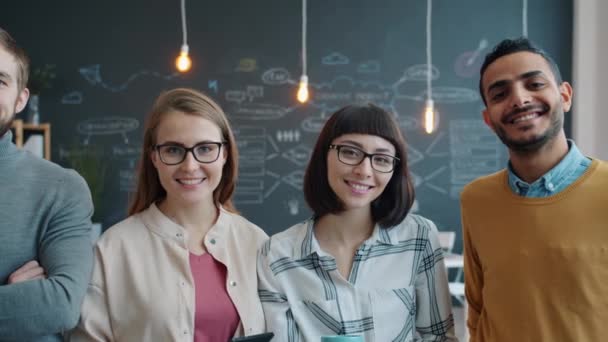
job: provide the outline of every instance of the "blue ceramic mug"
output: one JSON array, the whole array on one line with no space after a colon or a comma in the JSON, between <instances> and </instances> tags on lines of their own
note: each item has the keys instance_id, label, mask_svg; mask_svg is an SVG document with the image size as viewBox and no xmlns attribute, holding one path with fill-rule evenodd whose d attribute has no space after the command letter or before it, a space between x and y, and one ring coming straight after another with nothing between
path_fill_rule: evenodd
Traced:
<instances>
[{"instance_id":1,"label":"blue ceramic mug","mask_svg":"<svg viewBox=\"0 0 608 342\"><path fill-rule=\"evenodd\" d=\"M322 342L364 342L364 340L362 336L358 335L339 335L335 336L322 336L321 341Z\"/></svg>"}]
</instances>

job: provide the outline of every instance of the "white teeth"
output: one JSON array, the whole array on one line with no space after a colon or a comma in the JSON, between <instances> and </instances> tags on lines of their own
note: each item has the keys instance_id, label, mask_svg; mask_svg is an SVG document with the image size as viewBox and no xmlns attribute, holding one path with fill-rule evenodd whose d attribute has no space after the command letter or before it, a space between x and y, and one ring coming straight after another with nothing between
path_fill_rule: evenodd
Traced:
<instances>
[{"instance_id":1,"label":"white teeth","mask_svg":"<svg viewBox=\"0 0 608 342\"><path fill-rule=\"evenodd\" d=\"M512 123L517 123L519 122L529 120L537 117L540 115L537 113L533 113L531 114L525 115L518 118L512 121Z\"/></svg>"},{"instance_id":2,"label":"white teeth","mask_svg":"<svg viewBox=\"0 0 608 342\"><path fill-rule=\"evenodd\" d=\"M349 185L356 190L362 191L366 190L370 188L369 186L362 185L350 183Z\"/></svg>"},{"instance_id":3,"label":"white teeth","mask_svg":"<svg viewBox=\"0 0 608 342\"><path fill-rule=\"evenodd\" d=\"M202 179L188 179L190 180L180 179L179 182L186 185L191 185L198 184L202 182Z\"/></svg>"}]
</instances>

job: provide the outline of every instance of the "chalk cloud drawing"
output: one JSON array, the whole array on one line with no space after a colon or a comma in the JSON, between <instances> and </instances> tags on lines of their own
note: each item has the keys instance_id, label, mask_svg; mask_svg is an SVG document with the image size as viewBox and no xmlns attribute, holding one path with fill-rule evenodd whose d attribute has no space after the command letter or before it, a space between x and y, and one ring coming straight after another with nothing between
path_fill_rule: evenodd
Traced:
<instances>
[{"instance_id":1,"label":"chalk cloud drawing","mask_svg":"<svg viewBox=\"0 0 608 342\"><path fill-rule=\"evenodd\" d=\"M380 72L381 68L380 62L375 60L371 60L366 62L362 63L357 66L357 72L366 74L369 73L376 73Z\"/></svg>"},{"instance_id":2,"label":"chalk cloud drawing","mask_svg":"<svg viewBox=\"0 0 608 342\"><path fill-rule=\"evenodd\" d=\"M302 130L307 132L316 133L320 132L327 119L328 118L314 116L313 118L312 116L307 118L302 121L301 126Z\"/></svg>"},{"instance_id":3,"label":"chalk cloud drawing","mask_svg":"<svg viewBox=\"0 0 608 342\"><path fill-rule=\"evenodd\" d=\"M247 94L245 91L239 90L229 90L225 92L225 99L229 102L233 102L240 103L246 100L247 98Z\"/></svg>"},{"instance_id":4,"label":"chalk cloud drawing","mask_svg":"<svg viewBox=\"0 0 608 342\"><path fill-rule=\"evenodd\" d=\"M261 78L263 83L269 85L279 85L291 82L289 81L292 79L288 70L284 68L272 68L267 70L262 74Z\"/></svg>"},{"instance_id":5,"label":"chalk cloud drawing","mask_svg":"<svg viewBox=\"0 0 608 342\"><path fill-rule=\"evenodd\" d=\"M398 82L409 81L427 81L428 69L427 64L419 64L408 67L405 71L404 74ZM440 75L439 69L435 66L431 64L431 80L435 80L439 79Z\"/></svg>"},{"instance_id":6,"label":"chalk cloud drawing","mask_svg":"<svg viewBox=\"0 0 608 342\"><path fill-rule=\"evenodd\" d=\"M323 57L321 61L323 65L346 65L350 63L350 61L348 57L338 52L332 52L332 53L328 55Z\"/></svg>"},{"instance_id":7,"label":"chalk cloud drawing","mask_svg":"<svg viewBox=\"0 0 608 342\"><path fill-rule=\"evenodd\" d=\"M73 91L69 93L62 96L61 104L65 104L74 105L82 104L83 100L83 96L82 92L78 91Z\"/></svg>"},{"instance_id":8,"label":"chalk cloud drawing","mask_svg":"<svg viewBox=\"0 0 608 342\"><path fill-rule=\"evenodd\" d=\"M410 131L416 131L420 130L421 126L420 120L412 116L399 116L397 119L399 125L403 130Z\"/></svg>"}]
</instances>

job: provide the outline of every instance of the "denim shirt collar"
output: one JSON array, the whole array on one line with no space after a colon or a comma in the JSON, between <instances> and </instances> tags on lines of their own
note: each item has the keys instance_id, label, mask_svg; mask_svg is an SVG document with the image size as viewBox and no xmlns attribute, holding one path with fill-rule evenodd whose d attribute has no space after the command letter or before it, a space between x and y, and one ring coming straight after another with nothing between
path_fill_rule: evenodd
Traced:
<instances>
[{"instance_id":1,"label":"denim shirt collar","mask_svg":"<svg viewBox=\"0 0 608 342\"><path fill-rule=\"evenodd\" d=\"M573 140L568 139L568 143L569 151L563 159L554 167L537 180L532 183L528 183L519 178L515 173L510 162L508 164L508 180L509 186L514 193L524 195L532 189L536 189L540 188L551 194L558 189L563 187L561 183L567 180L569 175L576 172L578 165L585 162L586 158L577 147Z\"/></svg>"}]
</instances>

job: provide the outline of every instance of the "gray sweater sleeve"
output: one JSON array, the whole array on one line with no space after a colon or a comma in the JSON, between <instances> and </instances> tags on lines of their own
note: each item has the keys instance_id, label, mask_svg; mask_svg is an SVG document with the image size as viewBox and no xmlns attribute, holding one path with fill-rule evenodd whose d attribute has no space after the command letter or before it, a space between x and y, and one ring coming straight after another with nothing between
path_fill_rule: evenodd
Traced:
<instances>
[{"instance_id":1,"label":"gray sweater sleeve","mask_svg":"<svg viewBox=\"0 0 608 342\"><path fill-rule=\"evenodd\" d=\"M65 172L63 179L55 187L50 185L48 190L55 193L48 215L46 229L41 230L41 236L31 238L38 240L38 261L47 273L47 279L29 281L8 285L0 286L0 340L27 340L37 336L64 332L74 327L78 322L81 305L89 279L92 266L91 219L93 208L90 192L83 178L71 170Z\"/></svg>"}]
</instances>

